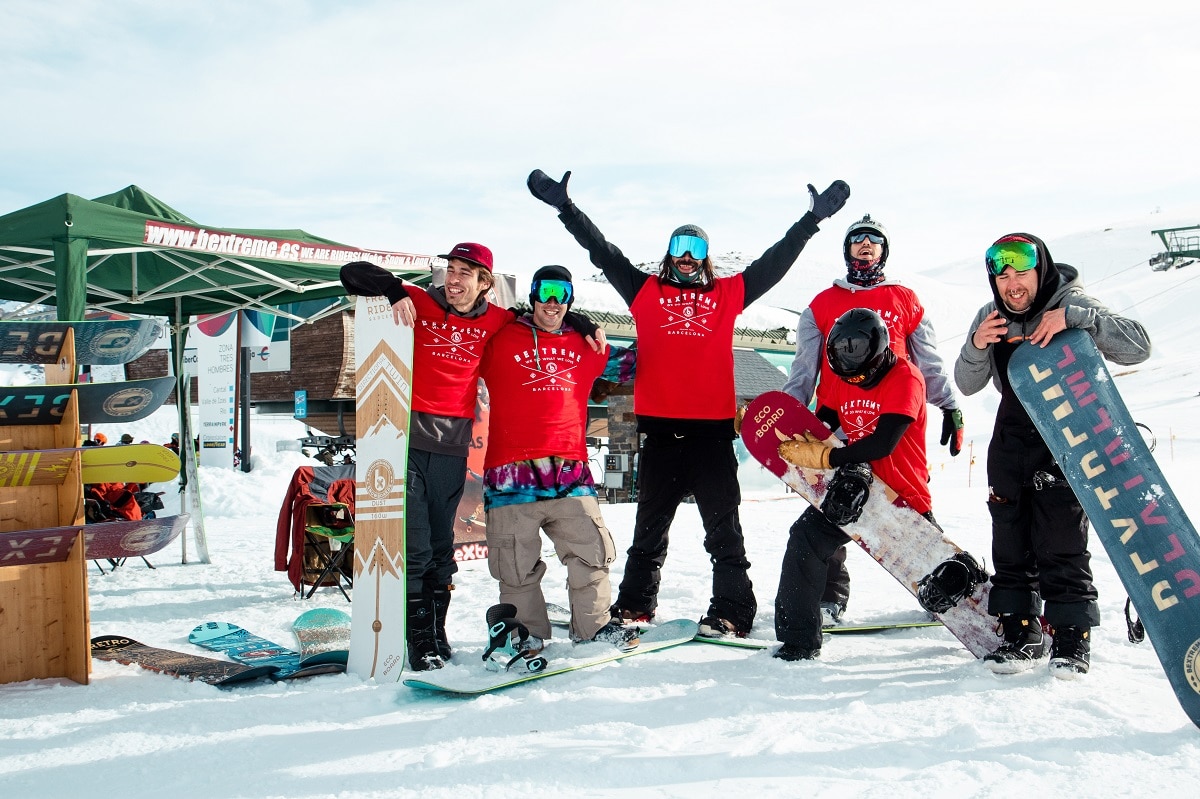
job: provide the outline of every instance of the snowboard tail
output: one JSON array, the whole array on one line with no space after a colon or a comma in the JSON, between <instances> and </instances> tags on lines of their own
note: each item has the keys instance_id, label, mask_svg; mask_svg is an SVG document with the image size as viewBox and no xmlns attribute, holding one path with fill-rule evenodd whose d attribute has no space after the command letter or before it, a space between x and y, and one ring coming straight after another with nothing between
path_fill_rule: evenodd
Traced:
<instances>
[{"instance_id":1,"label":"snowboard tail","mask_svg":"<svg viewBox=\"0 0 1200 799\"><path fill-rule=\"evenodd\" d=\"M1069 328L1057 334L1046 348L1024 343L1014 351L1008 368L1011 385L1061 468L1109 556L1143 624L1181 706L1193 722L1200 727L1200 538L1143 440L1088 332Z\"/></svg>"},{"instance_id":2,"label":"snowboard tail","mask_svg":"<svg viewBox=\"0 0 1200 799\"><path fill-rule=\"evenodd\" d=\"M254 680L271 674L276 670L269 666L251 666L150 646L128 637L107 635L91 639L92 658L137 666L171 676L184 678L220 687L225 687Z\"/></svg>"}]
</instances>

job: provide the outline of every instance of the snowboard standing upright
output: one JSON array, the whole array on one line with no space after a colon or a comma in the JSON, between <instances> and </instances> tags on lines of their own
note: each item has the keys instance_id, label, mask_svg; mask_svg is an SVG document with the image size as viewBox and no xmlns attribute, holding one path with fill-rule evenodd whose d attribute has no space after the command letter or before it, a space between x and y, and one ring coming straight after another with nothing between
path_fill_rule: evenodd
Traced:
<instances>
[{"instance_id":1,"label":"snowboard standing upright","mask_svg":"<svg viewBox=\"0 0 1200 799\"><path fill-rule=\"evenodd\" d=\"M1105 548L1147 632L1182 707L1192 721L1200 727L1200 539L1141 436L1088 332L1069 328L1055 335L1047 347L1025 344L1014 351L1008 368L1011 385L1056 459Z\"/></svg>"},{"instance_id":2,"label":"snowboard standing upright","mask_svg":"<svg viewBox=\"0 0 1200 799\"><path fill-rule=\"evenodd\" d=\"M876 477L860 520L841 528L915 596L920 581L942 563L964 552L926 519L912 509L893 505L894 492ZM829 429L804 405L785 392L773 391L759 396L746 408L740 435L751 454L814 507L819 507L827 489L827 479L833 472L800 468L788 463L778 453L779 444L808 432L837 446L841 446ZM995 629L995 620L986 610L990 581L976 587L973 593L936 618L977 657L982 657L995 649L999 642Z\"/></svg>"},{"instance_id":3,"label":"snowboard standing upright","mask_svg":"<svg viewBox=\"0 0 1200 799\"><path fill-rule=\"evenodd\" d=\"M411 328L394 323L391 306L385 297L359 297L356 304L355 331L357 457L355 507L354 593L351 640L348 670L365 678L391 682L399 681L406 653L405 492L414 336Z\"/></svg>"}]
</instances>

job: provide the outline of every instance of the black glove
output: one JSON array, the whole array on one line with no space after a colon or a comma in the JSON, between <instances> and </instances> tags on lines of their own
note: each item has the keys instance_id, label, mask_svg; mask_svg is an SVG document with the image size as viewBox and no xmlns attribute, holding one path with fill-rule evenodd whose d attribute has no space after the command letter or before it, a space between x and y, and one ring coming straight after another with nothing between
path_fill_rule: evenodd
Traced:
<instances>
[{"instance_id":1,"label":"black glove","mask_svg":"<svg viewBox=\"0 0 1200 799\"><path fill-rule=\"evenodd\" d=\"M535 197L562 212L568 206L572 204L567 192L567 184L572 171L566 171L560 181L555 181L539 169L535 169L530 174L527 180L527 186Z\"/></svg>"},{"instance_id":2,"label":"black glove","mask_svg":"<svg viewBox=\"0 0 1200 799\"><path fill-rule=\"evenodd\" d=\"M952 456L956 456L961 452L964 434L963 430L964 426L961 410L957 409L943 409L943 422L940 442L943 446L949 444L949 451Z\"/></svg>"},{"instance_id":3,"label":"black glove","mask_svg":"<svg viewBox=\"0 0 1200 799\"><path fill-rule=\"evenodd\" d=\"M831 480L820 508L822 512L830 522L839 527L853 523L859 519L868 497L873 477L870 467L865 463L852 463L838 467Z\"/></svg>"},{"instance_id":4,"label":"black glove","mask_svg":"<svg viewBox=\"0 0 1200 799\"><path fill-rule=\"evenodd\" d=\"M850 195L850 189L847 183L841 180L835 180L824 192L818 193L812 184L808 184L808 189L810 193L810 212L820 220L829 218L841 209Z\"/></svg>"},{"instance_id":5,"label":"black glove","mask_svg":"<svg viewBox=\"0 0 1200 799\"><path fill-rule=\"evenodd\" d=\"M568 325L579 333L585 338L595 338L595 335L599 328L589 317L581 313L572 311L568 311L563 318L564 323Z\"/></svg>"}]
</instances>

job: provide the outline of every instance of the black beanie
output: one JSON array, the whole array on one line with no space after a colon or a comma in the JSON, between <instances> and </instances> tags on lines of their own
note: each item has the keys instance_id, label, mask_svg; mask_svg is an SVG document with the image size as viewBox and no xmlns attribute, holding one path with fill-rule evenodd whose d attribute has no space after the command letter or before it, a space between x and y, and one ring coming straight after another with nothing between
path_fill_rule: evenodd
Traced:
<instances>
[{"instance_id":1,"label":"black beanie","mask_svg":"<svg viewBox=\"0 0 1200 799\"><path fill-rule=\"evenodd\" d=\"M547 265L540 268L535 272L531 281L531 286L529 296L530 307L533 307L535 296L533 288L540 280L562 280L573 283L572 275L566 267L559 265ZM572 297L571 302L567 303L568 308L574 303L574 293L572 290Z\"/></svg>"}]
</instances>

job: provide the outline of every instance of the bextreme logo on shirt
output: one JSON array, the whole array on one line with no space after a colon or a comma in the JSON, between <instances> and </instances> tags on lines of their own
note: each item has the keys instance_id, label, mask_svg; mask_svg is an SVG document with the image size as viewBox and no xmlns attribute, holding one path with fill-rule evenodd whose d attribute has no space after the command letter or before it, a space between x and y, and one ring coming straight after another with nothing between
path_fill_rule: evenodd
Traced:
<instances>
[{"instance_id":1,"label":"bextreme logo on shirt","mask_svg":"<svg viewBox=\"0 0 1200 799\"><path fill-rule=\"evenodd\" d=\"M660 307L666 316L661 320L661 327L669 335L680 335L702 337L712 332L708 318L717 311L717 302L710 292L682 292L676 297L660 297Z\"/></svg>"},{"instance_id":2,"label":"bextreme logo on shirt","mask_svg":"<svg viewBox=\"0 0 1200 799\"><path fill-rule=\"evenodd\" d=\"M856 441L873 431L880 412L880 403L873 399L866 398L847 401L840 406L839 417L843 423L843 428L850 441Z\"/></svg>"},{"instance_id":3,"label":"bextreme logo on shirt","mask_svg":"<svg viewBox=\"0 0 1200 799\"><path fill-rule=\"evenodd\" d=\"M515 362L529 371L528 378L522 385L532 391L568 391L574 388L577 383L571 373L582 361L582 356L577 352L556 347L546 346L524 350L513 356Z\"/></svg>"},{"instance_id":4,"label":"bextreme logo on shirt","mask_svg":"<svg viewBox=\"0 0 1200 799\"><path fill-rule=\"evenodd\" d=\"M428 334L428 338L423 336L420 342L436 357L441 357L463 362L473 362L481 356L480 345L482 334L481 328L460 326L444 322L421 320L421 328Z\"/></svg>"}]
</instances>

